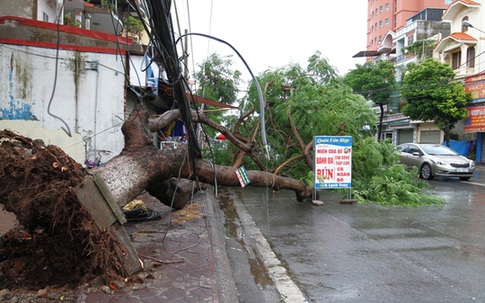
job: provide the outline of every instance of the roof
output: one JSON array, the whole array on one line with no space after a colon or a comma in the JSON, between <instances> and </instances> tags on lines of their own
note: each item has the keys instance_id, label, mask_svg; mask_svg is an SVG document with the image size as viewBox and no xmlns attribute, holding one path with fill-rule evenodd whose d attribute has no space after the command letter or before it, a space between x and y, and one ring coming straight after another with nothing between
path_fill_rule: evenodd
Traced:
<instances>
[{"instance_id":1,"label":"roof","mask_svg":"<svg viewBox=\"0 0 485 303\"><path fill-rule=\"evenodd\" d=\"M385 53L395 49L395 45L393 41L396 36L396 33L393 31L388 31L382 40L378 47L378 51L381 53Z\"/></svg>"},{"instance_id":2,"label":"roof","mask_svg":"<svg viewBox=\"0 0 485 303\"><path fill-rule=\"evenodd\" d=\"M481 4L471 0L457 0L452 3L444 13L442 19L445 20L453 20L458 13L463 9L468 8L478 8Z\"/></svg>"},{"instance_id":3,"label":"roof","mask_svg":"<svg viewBox=\"0 0 485 303\"><path fill-rule=\"evenodd\" d=\"M444 38L439 42L435 49L435 51L439 52L444 50L444 48L452 42L460 42L468 44L475 44L479 41L477 39L465 33L459 32L455 32Z\"/></svg>"}]
</instances>

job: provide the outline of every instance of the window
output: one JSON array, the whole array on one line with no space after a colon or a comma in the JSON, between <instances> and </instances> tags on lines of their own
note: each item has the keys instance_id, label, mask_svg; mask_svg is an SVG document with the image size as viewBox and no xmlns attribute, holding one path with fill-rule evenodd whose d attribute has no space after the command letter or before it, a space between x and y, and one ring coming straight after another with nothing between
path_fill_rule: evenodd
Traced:
<instances>
[{"instance_id":1,"label":"window","mask_svg":"<svg viewBox=\"0 0 485 303\"><path fill-rule=\"evenodd\" d=\"M390 6L389 3L386 3L385 7L387 12L390 10Z\"/></svg>"},{"instance_id":2,"label":"window","mask_svg":"<svg viewBox=\"0 0 485 303\"><path fill-rule=\"evenodd\" d=\"M379 21L379 28L382 28L382 21L383 20Z\"/></svg>"},{"instance_id":3,"label":"window","mask_svg":"<svg viewBox=\"0 0 485 303\"><path fill-rule=\"evenodd\" d=\"M413 146L410 145L408 149L405 151L410 154L417 153L422 154L420 150L417 147Z\"/></svg>"},{"instance_id":4,"label":"window","mask_svg":"<svg viewBox=\"0 0 485 303\"><path fill-rule=\"evenodd\" d=\"M385 21L385 26L388 27L389 27L389 18L386 18Z\"/></svg>"},{"instance_id":5,"label":"window","mask_svg":"<svg viewBox=\"0 0 485 303\"><path fill-rule=\"evenodd\" d=\"M384 12L383 11L383 6L381 4L380 9L380 13Z\"/></svg>"},{"instance_id":6,"label":"window","mask_svg":"<svg viewBox=\"0 0 485 303\"><path fill-rule=\"evenodd\" d=\"M451 66L453 70L458 69L460 67L461 63L461 53L460 51L452 54L452 62Z\"/></svg>"},{"instance_id":7,"label":"window","mask_svg":"<svg viewBox=\"0 0 485 303\"><path fill-rule=\"evenodd\" d=\"M452 0L445 0L445 4L449 5L450 4L452 3Z\"/></svg>"},{"instance_id":8,"label":"window","mask_svg":"<svg viewBox=\"0 0 485 303\"><path fill-rule=\"evenodd\" d=\"M45 22L49 22L49 17L47 13L43 12L43 21Z\"/></svg>"},{"instance_id":9,"label":"window","mask_svg":"<svg viewBox=\"0 0 485 303\"><path fill-rule=\"evenodd\" d=\"M407 46L411 46L414 42L414 37L415 36L411 35L407 37Z\"/></svg>"},{"instance_id":10,"label":"window","mask_svg":"<svg viewBox=\"0 0 485 303\"><path fill-rule=\"evenodd\" d=\"M467 50L467 67L470 68L474 68L475 66L475 47L469 47Z\"/></svg>"}]
</instances>

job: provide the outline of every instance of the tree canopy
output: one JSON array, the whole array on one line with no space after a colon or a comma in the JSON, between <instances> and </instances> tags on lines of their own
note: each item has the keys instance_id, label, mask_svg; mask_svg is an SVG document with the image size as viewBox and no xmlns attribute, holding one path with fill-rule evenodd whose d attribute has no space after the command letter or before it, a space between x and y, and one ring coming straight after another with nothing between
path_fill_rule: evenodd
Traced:
<instances>
[{"instance_id":1,"label":"tree canopy","mask_svg":"<svg viewBox=\"0 0 485 303\"><path fill-rule=\"evenodd\" d=\"M374 62L369 61L362 65L356 65L356 69L349 71L344 78L344 83L350 86L355 93L359 93L379 106L380 110L380 117L378 127L378 139L381 139L381 134L384 111L384 105L389 104L391 100L391 95L396 88L395 71L394 64L390 61L386 60Z\"/></svg>"},{"instance_id":2,"label":"tree canopy","mask_svg":"<svg viewBox=\"0 0 485 303\"><path fill-rule=\"evenodd\" d=\"M449 65L438 62L432 59L427 59L421 62L409 64L403 78L401 90L401 94L407 103L401 111L414 120L429 121L433 120L440 129L444 131L446 140L449 141L449 133L458 121L465 119L467 116L466 104L471 100L471 95L465 91L463 83L455 81L455 74Z\"/></svg>"}]
</instances>

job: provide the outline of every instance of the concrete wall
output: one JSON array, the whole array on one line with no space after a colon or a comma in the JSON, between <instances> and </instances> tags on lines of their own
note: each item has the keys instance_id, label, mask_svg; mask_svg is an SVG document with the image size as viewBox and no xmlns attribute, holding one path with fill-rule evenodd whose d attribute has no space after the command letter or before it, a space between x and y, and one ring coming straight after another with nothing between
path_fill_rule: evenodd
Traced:
<instances>
[{"instance_id":1,"label":"concrete wall","mask_svg":"<svg viewBox=\"0 0 485 303\"><path fill-rule=\"evenodd\" d=\"M37 20L43 21L43 14L45 13L48 17L48 22L55 22L57 15L58 10L62 5L62 0L1 0L0 9L0 16L14 16Z\"/></svg>"},{"instance_id":2,"label":"concrete wall","mask_svg":"<svg viewBox=\"0 0 485 303\"><path fill-rule=\"evenodd\" d=\"M52 22L56 22L58 11L61 8L62 4L62 0L38 0L37 2L37 6L36 19L42 21ZM46 14L48 20L43 20L43 14ZM64 16L60 16L62 21L63 17Z\"/></svg>"},{"instance_id":3,"label":"concrete wall","mask_svg":"<svg viewBox=\"0 0 485 303\"><path fill-rule=\"evenodd\" d=\"M0 77L5 80L0 83L0 129L7 128L35 139L42 139L47 143L59 146L78 162L83 164L87 157L94 156L97 150L107 150L111 152L111 156L103 156L103 162L120 153L124 144L121 126L124 119L125 81L123 65L125 58L113 54L89 53L61 50L56 55L56 49L0 44Z\"/></svg>"},{"instance_id":4,"label":"concrete wall","mask_svg":"<svg viewBox=\"0 0 485 303\"><path fill-rule=\"evenodd\" d=\"M36 5L33 5L38 1L34 0L1 0L0 11L0 16L16 16L25 18L36 19L36 13L35 9Z\"/></svg>"}]
</instances>

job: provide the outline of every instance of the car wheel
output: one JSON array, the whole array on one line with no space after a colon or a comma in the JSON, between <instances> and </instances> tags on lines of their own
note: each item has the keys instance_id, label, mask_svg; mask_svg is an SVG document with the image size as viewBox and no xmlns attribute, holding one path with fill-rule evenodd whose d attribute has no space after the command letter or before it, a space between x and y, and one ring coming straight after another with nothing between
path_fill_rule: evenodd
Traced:
<instances>
[{"instance_id":1,"label":"car wheel","mask_svg":"<svg viewBox=\"0 0 485 303\"><path fill-rule=\"evenodd\" d=\"M471 177L459 177L460 180L464 181L468 181Z\"/></svg>"},{"instance_id":2,"label":"car wheel","mask_svg":"<svg viewBox=\"0 0 485 303\"><path fill-rule=\"evenodd\" d=\"M420 174L422 178L427 180L431 180L435 177L432 174L431 168L429 164L426 163L422 165L420 170Z\"/></svg>"}]
</instances>

